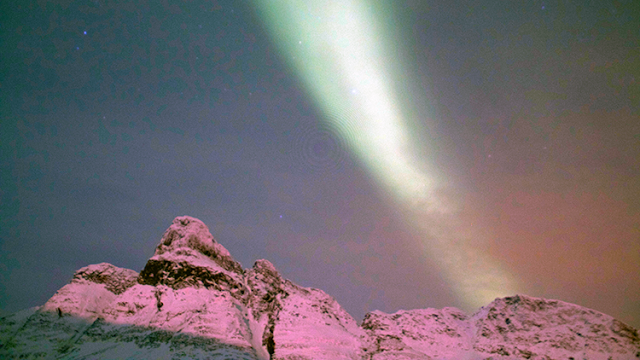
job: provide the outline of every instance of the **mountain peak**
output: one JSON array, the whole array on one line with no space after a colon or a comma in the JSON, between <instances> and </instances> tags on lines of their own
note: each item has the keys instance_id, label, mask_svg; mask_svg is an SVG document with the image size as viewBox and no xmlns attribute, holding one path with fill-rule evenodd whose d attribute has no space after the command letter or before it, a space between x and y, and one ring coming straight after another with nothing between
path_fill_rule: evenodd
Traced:
<instances>
[{"instance_id":1,"label":"mountain peak","mask_svg":"<svg viewBox=\"0 0 640 360\"><path fill-rule=\"evenodd\" d=\"M232 259L231 255L228 250L216 241L211 234L209 228L200 220L196 218L188 216L175 217L170 227L165 232L155 251L155 255L160 255L169 252L187 248L197 251L213 259L227 258Z\"/></svg>"},{"instance_id":2,"label":"mountain peak","mask_svg":"<svg viewBox=\"0 0 640 360\"><path fill-rule=\"evenodd\" d=\"M211 234L207 226L201 220L188 216L180 216L175 218L170 226L163 235L161 240L156 249L155 255L160 255L170 251L174 251L183 247L190 248L195 250L208 249L212 248L217 243ZM221 255L231 256L229 252L223 248Z\"/></svg>"},{"instance_id":3,"label":"mountain peak","mask_svg":"<svg viewBox=\"0 0 640 360\"><path fill-rule=\"evenodd\" d=\"M215 288L219 290L229 290L233 296L239 299L245 296L243 281L244 271L239 263L235 261L227 250L213 238L207 226L201 221L188 215L175 218L170 226L165 232L156 249L154 256L148 260L138 279L139 284L156 286L165 285L175 289L179 289L187 287L196 287Z\"/></svg>"},{"instance_id":4,"label":"mountain peak","mask_svg":"<svg viewBox=\"0 0 640 360\"><path fill-rule=\"evenodd\" d=\"M214 261L216 264L229 271L241 273L242 269L241 265L235 261L227 249L216 241L211 234L209 229L201 220L188 216L181 216L175 218L169 228L165 231L152 259L160 257L165 258L169 257L169 254L179 258L195 258L203 256Z\"/></svg>"},{"instance_id":5,"label":"mountain peak","mask_svg":"<svg viewBox=\"0 0 640 360\"><path fill-rule=\"evenodd\" d=\"M263 273L261 274L272 276L270 277L275 277L279 278L280 276L279 272L277 270L273 264L269 261L264 259L260 259L255 262L253 268L256 272Z\"/></svg>"}]
</instances>

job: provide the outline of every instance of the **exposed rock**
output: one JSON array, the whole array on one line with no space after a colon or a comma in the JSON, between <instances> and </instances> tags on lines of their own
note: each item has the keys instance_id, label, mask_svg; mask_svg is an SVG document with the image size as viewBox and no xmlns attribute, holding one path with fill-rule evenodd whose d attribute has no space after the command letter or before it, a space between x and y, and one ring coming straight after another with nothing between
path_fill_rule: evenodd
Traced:
<instances>
[{"instance_id":1,"label":"exposed rock","mask_svg":"<svg viewBox=\"0 0 640 360\"><path fill-rule=\"evenodd\" d=\"M266 260L257 260L252 269L246 271L246 279L252 295L249 306L252 308L254 319L258 319L263 330L261 339L261 343L271 358L273 358L275 351L275 346L274 333L276 322L282 308L281 300L289 295L283 288L283 280L278 272L270 262Z\"/></svg>"},{"instance_id":2,"label":"exposed rock","mask_svg":"<svg viewBox=\"0 0 640 360\"><path fill-rule=\"evenodd\" d=\"M97 284L104 284L106 289L117 295L121 294L128 288L136 284L138 276L138 273L132 270L117 267L107 263L99 263L101 264L90 265L86 267L79 269L74 275L72 282L85 280L93 282Z\"/></svg>"},{"instance_id":3,"label":"exposed rock","mask_svg":"<svg viewBox=\"0 0 640 360\"><path fill-rule=\"evenodd\" d=\"M552 354L558 358L567 358L571 357L592 359L601 354L607 354L613 359L629 359L631 354L635 355L634 349L640 349L640 341L636 330L605 314L576 305L560 301L517 295L496 300L478 311L472 318L475 334L474 349L483 353L528 358Z\"/></svg>"},{"instance_id":4,"label":"exposed rock","mask_svg":"<svg viewBox=\"0 0 640 360\"><path fill-rule=\"evenodd\" d=\"M417 355L431 357L450 357L454 358L462 353L469 352L472 346L466 314L456 308L445 308L443 309L422 309L406 311L402 310L394 314L388 314L377 311L366 315L361 326L368 333L368 342L363 345L366 351L373 359L386 358L389 353L393 353L397 357L407 356L414 359Z\"/></svg>"},{"instance_id":5,"label":"exposed rock","mask_svg":"<svg viewBox=\"0 0 640 360\"><path fill-rule=\"evenodd\" d=\"M154 257L168 253L173 252L177 255L193 256L196 255L187 250L190 249L211 259L224 269L242 274L242 266L234 260L226 248L225 248L214 239L206 225L201 221L195 218L187 216L181 216L174 219L172 224L165 232L155 252Z\"/></svg>"},{"instance_id":6,"label":"exposed rock","mask_svg":"<svg viewBox=\"0 0 640 360\"><path fill-rule=\"evenodd\" d=\"M209 267L196 266L190 263L182 261L180 262L165 260L157 260L153 259L148 261L140 276L140 283L142 284L155 286L160 285L165 285L175 289L180 289L188 287L204 287L208 289L215 289L219 291L227 291L240 300L244 295L244 285L226 273L213 271Z\"/></svg>"},{"instance_id":7,"label":"exposed rock","mask_svg":"<svg viewBox=\"0 0 640 360\"><path fill-rule=\"evenodd\" d=\"M152 286L165 285L177 290L187 287L201 287L227 292L247 306L249 299L248 290L245 285L244 272L240 264L236 262L222 245L216 242L206 225L199 220L188 216L182 216L176 218L164 234L156 249L154 256L150 258L138 278L138 283Z\"/></svg>"}]
</instances>

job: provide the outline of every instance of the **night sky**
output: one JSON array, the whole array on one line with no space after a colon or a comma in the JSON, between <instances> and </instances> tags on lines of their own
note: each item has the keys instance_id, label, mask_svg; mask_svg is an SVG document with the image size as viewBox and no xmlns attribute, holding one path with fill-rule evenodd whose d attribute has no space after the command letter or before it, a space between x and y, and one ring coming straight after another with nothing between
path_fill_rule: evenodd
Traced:
<instances>
[{"instance_id":1,"label":"night sky","mask_svg":"<svg viewBox=\"0 0 640 360\"><path fill-rule=\"evenodd\" d=\"M325 290L360 322L367 311L457 306L471 313L494 298L519 293L571 302L601 311L640 329L640 2L634 1L440 1L338 2L334 18L326 17L323 9L294 5L311 32L303 33L283 10L269 20L268 1L21 1L0 3L0 308L2 314L43 304L83 266L104 261L140 272L174 216L189 215L200 219L245 268L264 257L294 283ZM373 75L391 91L379 94L403 114L400 119L380 115L382 132L369 136L368 111L379 104L367 86L330 93L326 89ZM366 8L363 26L334 36L313 25L358 18ZM420 177L405 177L390 166L403 161L406 152ZM396 128L408 134L401 152L388 152ZM363 42L381 50L380 58L356 56ZM348 45L336 51L324 43L331 35ZM361 62L343 60L351 52ZM318 70L312 77L305 65Z\"/></svg>"}]
</instances>

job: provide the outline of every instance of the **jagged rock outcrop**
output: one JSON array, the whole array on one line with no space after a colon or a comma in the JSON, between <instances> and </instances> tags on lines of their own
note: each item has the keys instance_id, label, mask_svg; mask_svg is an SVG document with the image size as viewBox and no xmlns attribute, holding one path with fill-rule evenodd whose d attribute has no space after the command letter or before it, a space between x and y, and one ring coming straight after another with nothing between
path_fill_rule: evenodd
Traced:
<instances>
[{"instance_id":1,"label":"jagged rock outcrop","mask_svg":"<svg viewBox=\"0 0 640 360\"><path fill-rule=\"evenodd\" d=\"M265 323L262 343L273 358L282 359L360 359L360 337L362 332L358 327L355 320L331 297L320 290L300 287L288 280L283 279L273 265L268 260L258 260L252 269L247 272L247 281L252 293L252 307L254 311L254 318L262 320L261 324Z\"/></svg>"},{"instance_id":2,"label":"jagged rock outcrop","mask_svg":"<svg viewBox=\"0 0 640 360\"><path fill-rule=\"evenodd\" d=\"M275 349L275 359L360 359L360 343L361 331L358 327L356 322L334 299L322 291L317 289L300 287L287 280L284 284L283 290L290 295L281 298L281 309L276 320L274 333Z\"/></svg>"},{"instance_id":3,"label":"jagged rock outcrop","mask_svg":"<svg viewBox=\"0 0 640 360\"><path fill-rule=\"evenodd\" d=\"M0 358L114 359L119 358L154 359L347 359L605 359L617 360L640 358L640 340L636 330L604 314L562 301L541 299L519 295L496 300L470 316L455 308L411 310L388 314L377 311L367 314L361 326L331 297L320 290L301 287L284 278L268 260L258 260L252 268L244 270L211 235L208 228L199 219L183 216L174 220L140 274L105 263L84 267L42 307L23 311L0 319Z\"/></svg>"},{"instance_id":4,"label":"jagged rock outcrop","mask_svg":"<svg viewBox=\"0 0 640 360\"><path fill-rule=\"evenodd\" d=\"M402 310L394 314L388 314L378 311L371 312L366 315L361 326L367 333L367 341L364 345L365 353L372 359L387 359L394 358L403 359L460 358L464 354L469 353L472 348L472 340L471 329L467 315L458 309L449 307L442 309L421 309L406 311Z\"/></svg>"},{"instance_id":5,"label":"jagged rock outcrop","mask_svg":"<svg viewBox=\"0 0 640 360\"><path fill-rule=\"evenodd\" d=\"M596 311L565 302L518 295L511 297L497 299L487 306L480 309L472 318L474 333L474 350L484 353L524 358L543 358L547 356L560 359L625 359L640 358L640 339L636 330L609 316Z\"/></svg>"},{"instance_id":6,"label":"jagged rock outcrop","mask_svg":"<svg viewBox=\"0 0 640 360\"><path fill-rule=\"evenodd\" d=\"M84 281L105 285L105 289L117 295L121 294L127 289L136 284L139 274L132 270L119 268L107 263L99 263L101 264L90 265L80 269L75 273L71 282L74 283L78 283Z\"/></svg>"},{"instance_id":7,"label":"jagged rock outcrop","mask_svg":"<svg viewBox=\"0 0 640 360\"><path fill-rule=\"evenodd\" d=\"M284 291L283 286L284 281L273 265L268 260L257 260L252 269L248 270L246 274L247 283L252 293L250 305L254 319L259 319L260 326L263 330L261 341L261 346L265 347L271 358L275 352L275 348L274 331L276 322L282 306L281 302L283 297L290 295Z\"/></svg>"}]
</instances>

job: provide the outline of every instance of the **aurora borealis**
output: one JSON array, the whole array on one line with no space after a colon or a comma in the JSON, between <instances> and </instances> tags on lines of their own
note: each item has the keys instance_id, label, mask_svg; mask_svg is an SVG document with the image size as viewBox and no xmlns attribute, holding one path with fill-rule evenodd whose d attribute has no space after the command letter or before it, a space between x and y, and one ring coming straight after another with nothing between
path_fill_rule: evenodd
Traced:
<instances>
[{"instance_id":1,"label":"aurora borealis","mask_svg":"<svg viewBox=\"0 0 640 360\"><path fill-rule=\"evenodd\" d=\"M420 144L411 138L410 123L405 117L415 116L411 109L403 108L395 88L401 91L401 83L391 75L400 71L403 60L393 56L393 49L385 44L402 40L385 38L386 31L378 18L383 11L374 12L371 2L357 1L318 1L311 3L303 1L258 2L277 45L282 48L285 56L297 70L303 82L328 121L338 129L349 129L339 135L352 138L350 150L367 166L372 177L378 180L378 184L394 198L391 205L400 207L410 223L425 235L417 241L424 246L424 254L440 268L460 301L470 308L483 306L499 296L522 292L510 275L484 253L482 247L470 245L472 241L483 242L476 234L464 235L456 232L455 225L431 222L429 218L438 217L442 221L453 213L452 205L437 196L435 188L444 186L435 181L428 158L422 158L412 149L420 149ZM404 103L422 102L421 96L413 94Z\"/></svg>"}]
</instances>

